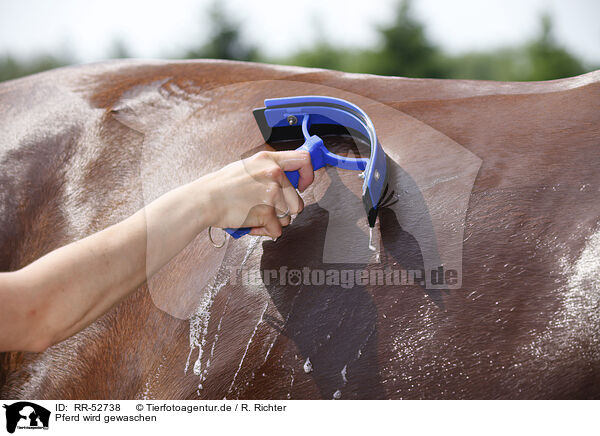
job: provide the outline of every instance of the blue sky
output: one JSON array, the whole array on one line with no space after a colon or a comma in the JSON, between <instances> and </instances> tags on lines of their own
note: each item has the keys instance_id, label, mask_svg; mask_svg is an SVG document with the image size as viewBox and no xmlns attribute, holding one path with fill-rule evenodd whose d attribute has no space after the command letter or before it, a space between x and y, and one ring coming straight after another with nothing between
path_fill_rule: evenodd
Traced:
<instances>
[{"instance_id":1,"label":"blue sky","mask_svg":"<svg viewBox=\"0 0 600 436\"><path fill-rule=\"evenodd\" d=\"M0 0L0 55L9 53L17 56L26 57L42 52L67 52L84 62L104 59L117 38L123 40L131 53L135 57L158 58L183 52L192 45L197 46L207 35L206 11L213 1L185 0L154 1L130 0L16 0ZM429 37L452 53L519 43L535 34L539 27L539 15L546 10L553 15L558 40L589 63L600 66L600 1L596 0L413 0L413 11L426 24ZM323 36L333 43L349 46L368 46L378 43L374 26L388 22L396 0L344 0L307 0L291 3L279 0L225 0L227 12L241 22L244 37L260 46L267 55L280 56L300 48L307 47Z\"/></svg>"}]
</instances>

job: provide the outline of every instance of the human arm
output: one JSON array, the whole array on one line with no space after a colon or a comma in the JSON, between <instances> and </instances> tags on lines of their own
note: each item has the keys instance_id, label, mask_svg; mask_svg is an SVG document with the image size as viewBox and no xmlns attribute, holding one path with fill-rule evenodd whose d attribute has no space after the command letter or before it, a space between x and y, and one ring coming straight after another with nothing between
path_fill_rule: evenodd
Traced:
<instances>
[{"instance_id":1,"label":"human arm","mask_svg":"<svg viewBox=\"0 0 600 436\"><path fill-rule=\"evenodd\" d=\"M208 226L225 227L251 226L253 235L266 235L276 238L281 234L281 228L290 222L289 216L279 219L276 215L289 209L290 214L299 213L303 207L302 200L285 176L284 171L299 170L301 176L299 187L303 191L312 181L312 168L308 153L300 151L273 153L264 152L233 164L166 193L128 218L97 233L53 251L20 270L0 274L0 351L17 350L40 351L80 331L137 288L178 253Z\"/></svg>"}]
</instances>

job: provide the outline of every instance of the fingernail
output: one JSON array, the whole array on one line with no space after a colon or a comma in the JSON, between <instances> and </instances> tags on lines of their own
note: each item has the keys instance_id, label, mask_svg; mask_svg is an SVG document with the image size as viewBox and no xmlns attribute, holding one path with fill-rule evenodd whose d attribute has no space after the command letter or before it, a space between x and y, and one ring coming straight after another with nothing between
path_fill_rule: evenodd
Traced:
<instances>
[{"instance_id":1,"label":"fingernail","mask_svg":"<svg viewBox=\"0 0 600 436\"><path fill-rule=\"evenodd\" d=\"M273 242L276 242L278 238L274 237L271 238Z\"/></svg>"}]
</instances>

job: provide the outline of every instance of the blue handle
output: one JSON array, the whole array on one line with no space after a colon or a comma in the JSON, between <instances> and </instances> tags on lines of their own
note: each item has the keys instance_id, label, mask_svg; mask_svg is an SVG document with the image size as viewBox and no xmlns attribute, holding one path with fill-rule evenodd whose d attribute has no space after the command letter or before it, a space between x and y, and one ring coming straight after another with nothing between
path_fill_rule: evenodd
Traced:
<instances>
[{"instance_id":1,"label":"blue handle","mask_svg":"<svg viewBox=\"0 0 600 436\"><path fill-rule=\"evenodd\" d=\"M332 153L325 147L322 139L315 135L310 136L308 132L309 126L309 115L304 113L302 123L302 129L305 140L304 144L296 150L307 150L310 154L313 171L316 171L326 165L330 165L345 169L357 170L364 171L368 163L368 159L362 158L346 158ZM235 239L237 239L249 233L251 229L249 226L236 229L229 228L223 229ZM292 185L297 189L300 176L298 170L294 171L286 171L285 174Z\"/></svg>"},{"instance_id":2,"label":"blue handle","mask_svg":"<svg viewBox=\"0 0 600 436\"><path fill-rule=\"evenodd\" d=\"M300 176L298 171L297 170L295 171L286 171L285 173L292 186L297 189L298 187L299 180Z\"/></svg>"}]
</instances>

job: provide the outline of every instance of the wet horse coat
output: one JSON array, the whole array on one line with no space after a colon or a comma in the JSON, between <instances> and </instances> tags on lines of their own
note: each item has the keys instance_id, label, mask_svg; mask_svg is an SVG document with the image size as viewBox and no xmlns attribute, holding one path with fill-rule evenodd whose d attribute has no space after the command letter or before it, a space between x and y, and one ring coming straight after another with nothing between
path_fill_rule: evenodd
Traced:
<instances>
[{"instance_id":1,"label":"wet horse coat","mask_svg":"<svg viewBox=\"0 0 600 436\"><path fill-rule=\"evenodd\" d=\"M0 389L1 398L384 398L598 398L600 382L600 231L598 227L600 176L600 73L544 83L507 83L403 79L231 62L200 61L163 63L119 62L64 69L0 84L0 271L17 270L48 252L126 218L162 192L265 147L247 109L272 93L324 93L361 99L374 122L392 159L399 202L380 213L379 259L341 254L363 253L366 220L354 203L361 190L356 175L333 170L322 171L305 196L306 208L277 242L247 237L217 252L202 234L156 276L87 329L40 354L5 353L1 358ZM297 270L373 270L387 267L418 271L433 258L460 267L460 288L431 289L421 284L338 286L243 279L243 269L268 271ZM329 137L325 142L333 151L362 149L347 137ZM342 224L355 238L342 241L330 257L330 238Z\"/></svg>"}]
</instances>

